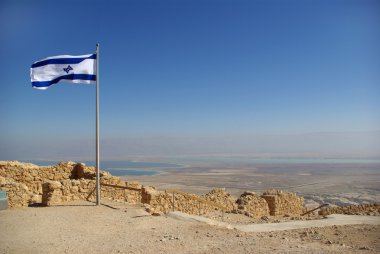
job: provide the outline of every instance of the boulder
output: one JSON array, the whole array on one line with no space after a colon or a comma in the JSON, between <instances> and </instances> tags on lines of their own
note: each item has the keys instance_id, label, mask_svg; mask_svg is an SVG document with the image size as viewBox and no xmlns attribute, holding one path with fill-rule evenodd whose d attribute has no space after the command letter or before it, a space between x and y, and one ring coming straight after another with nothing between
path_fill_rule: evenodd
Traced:
<instances>
[{"instance_id":1,"label":"boulder","mask_svg":"<svg viewBox=\"0 0 380 254\"><path fill-rule=\"evenodd\" d=\"M269 209L268 204L265 199L264 199L259 196L254 192L251 192L245 191L236 202L237 204L237 212L243 214L244 214L249 217L253 217L258 218L269 215Z\"/></svg>"},{"instance_id":2,"label":"boulder","mask_svg":"<svg viewBox=\"0 0 380 254\"><path fill-rule=\"evenodd\" d=\"M213 202L217 204L225 207L227 211L231 212L237 208L236 202L236 198L231 195L230 193L226 192L225 188L214 188L208 193L204 196L205 199Z\"/></svg>"}]
</instances>

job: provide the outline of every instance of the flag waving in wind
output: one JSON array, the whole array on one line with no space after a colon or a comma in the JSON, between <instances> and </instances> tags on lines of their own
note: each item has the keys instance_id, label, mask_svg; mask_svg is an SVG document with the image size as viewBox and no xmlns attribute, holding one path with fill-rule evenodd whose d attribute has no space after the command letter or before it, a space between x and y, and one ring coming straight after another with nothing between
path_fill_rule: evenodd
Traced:
<instances>
[{"instance_id":1,"label":"flag waving in wind","mask_svg":"<svg viewBox=\"0 0 380 254\"><path fill-rule=\"evenodd\" d=\"M68 55L63 55L45 58L32 64L30 73L32 85L33 88L40 89L47 89L51 85L55 84L62 81L73 83L84 83L86 84L95 83L96 79L96 54L91 54L87 55L74 56Z\"/></svg>"},{"instance_id":2,"label":"flag waving in wind","mask_svg":"<svg viewBox=\"0 0 380 254\"><path fill-rule=\"evenodd\" d=\"M84 83L86 84L95 83L95 105L96 119L95 123L96 137L96 143L95 147L96 157L96 205L100 205L101 194L100 185L100 163L99 140L99 42L96 45L96 53L94 54L82 55L78 56L64 55L49 57L36 62L30 67L30 75L33 88L45 90L50 86L59 82L63 81L71 83Z\"/></svg>"}]
</instances>

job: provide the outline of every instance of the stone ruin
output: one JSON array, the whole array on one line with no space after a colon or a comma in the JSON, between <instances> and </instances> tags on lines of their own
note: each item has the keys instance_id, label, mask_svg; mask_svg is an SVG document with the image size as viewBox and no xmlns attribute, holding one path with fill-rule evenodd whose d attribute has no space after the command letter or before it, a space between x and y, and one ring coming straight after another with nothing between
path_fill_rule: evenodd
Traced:
<instances>
[{"instance_id":1,"label":"stone ruin","mask_svg":"<svg viewBox=\"0 0 380 254\"><path fill-rule=\"evenodd\" d=\"M265 199L264 199L253 192L244 192L236 202L238 206L237 212L245 215L249 217L259 217L266 216L270 214L270 212L268 204Z\"/></svg>"},{"instance_id":2,"label":"stone ruin","mask_svg":"<svg viewBox=\"0 0 380 254\"><path fill-rule=\"evenodd\" d=\"M358 215L363 215L380 216L380 204L362 204L360 205L355 205L340 207L331 207L323 208L318 212L320 216L321 215L326 216L332 214L337 214Z\"/></svg>"},{"instance_id":3,"label":"stone ruin","mask_svg":"<svg viewBox=\"0 0 380 254\"><path fill-rule=\"evenodd\" d=\"M33 193L29 191L28 187L24 184L23 183L15 182L13 179L7 178L0 176L0 190L4 191L7 193L8 199L8 207L23 207L27 206L32 203L37 203L39 199L38 195L34 195Z\"/></svg>"},{"instance_id":4,"label":"stone ruin","mask_svg":"<svg viewBox=\"0 0 380 254\"><path fill-rule=\"evenodd\" d=\"M226 192L224 188L215 188L205 195L204 194L204 199L208 200L209 201L214 202L219 204L223 204L227 211L233 211L237 209L236 198L231 195L230 193Z\"/></svg>"},{"instance_id":5,"label":"stone ruin","mask_svg":"<svg viewBox=\"0 0 380 254\"><path fill-rule=\"evenodd\" d=\"M75 200L95 200L95 169L92 167L88 167L81 163L67 162L62 162L53 166L39 166L28 163L22 163L15 161L2 161L0 164L0 189L7 192L8 196L8 207L23 207L34 204L52 205ZM133 191L113 188L101 186L101 195L102 199L109 199L119 201L126 201L132 203L140 202L140 193ZM141 186L135 183L129 183L122 180L118 177L113 176L107 172L101 170L100 175L101 184L107 184L134 187L135 188L141 188Z\"/></svg>"},{"instance_id":6,"label":"stone ruin","mask_svg":"<svg viewBox=\"0 0 380 254\"><path fill-rule=\"evenodd\" d=\"M267 201L271 216L285 215L296 214L301 214L307 211L304 206L304 200L302 197L298 197L295 193L290 193L279 190L272 189L263 193L261 197Z\"/></svg>"},{"instance_id":7,"label":"stone ruin","mask_svg":"<svg viewBox=\"0 0 380 254\"><path fill-rule=\"evenodd\" d=\"M179 211L191 214L199 214L201 209L204 213L206 207L198 202L196 199L200 197L199 196L192 194L183 195L170 193L165 191L161 191L157 190L153 187L149 186L150 187L143 187L141 194L142 194L142 203L146 205L148 213L149 212L157 214L160 213L167 213L171 211Z\"/></svg>"},{"instance_id":8,"label":"stone ruin","mask_svg":"<svg viewBox=\"0 0 380 254\"><path fill-rule=\"evenodd\" d=\"M273 189L270 196L267 191L265 195L259 196L253 192L245 192L237 199L227 192L222 188L217 188L212 190L204 196L200 196L192 194L174 194L164 191L159 191L152 187L143 187L142 196L142 203L149 204L148 210L153 213L166 213L174 210L192 214L205 214L216 210L220 210L229 213L236 213L243 214L250 217L259 218L263 216L270 216L299 215L307 211L303 206L304 200L293 193L289 193L281 191L275 192ZM174 209L173 206L173 199L174 201Z\"/></svg>"},{"instance_id":9,"label":"stone ruin","mask_svg":"<svg viewBox=\"0 0 380 254\"><path fill-rule=\"evenodd\" d=\"M180 192L173 193L168 191L160 191L150 186L143 186L137 183L124 181L120 178L113 176L107 172L101 170L100 177L101 184L105 184L130 187L135 189L124 189L101 186L101 198L110 200L126 202L134 204L139 203L145 204L150 213L167 213L173 210L180 211L191 214L205 214L212 211L219 210L232 213L239 213L251 217L294 215L299 215L305 212L302 198L293 193L289 193L278 190L271 190L259 195L253 192L245 192L237 199L223 189L217 188L202 196ZM33 164L14 161L1 161L0 166L0 190L6 191L8 195L8 206L12 208L29 206L35 203L50 206L76 200L95 200L95 171L94 167L88 167L81 163L69 162L62 162L53 166L38 166Z\"/></svg>"}]
</instances>

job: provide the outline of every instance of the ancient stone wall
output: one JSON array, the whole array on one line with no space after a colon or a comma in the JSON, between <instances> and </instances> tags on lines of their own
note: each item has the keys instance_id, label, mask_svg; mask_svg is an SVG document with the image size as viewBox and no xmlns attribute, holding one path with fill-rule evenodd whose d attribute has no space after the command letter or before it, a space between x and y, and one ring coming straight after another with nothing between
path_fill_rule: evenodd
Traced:
<instances>
[{"instance_id":1,"label":"ancient stone wall","mask_svg":"<svg viewBox=\"0 0 380 254\"><path fill-rule=\"evenodd\" d=\"M0 176L7 180L7 185L1 184L0 188L8 193L9 207L22 207L32 203L42 203L46 205L52 205L74 200L94 199L95 193L95 169L92 167L86 167L83 163L66 162L62 162L54 166L38 166L33 164L14 161L0 161ZM110 187L101 186L101 194L102 198L121 201L126 201L132 203L136 203L140 202L141 196L139 191L127 190ZM141 185L134 183L128 183L122 180L118 177L113 176L107 172L101 171L100 176L101 184L106 184L122 186L127 186L141 189Z\"/></svg>"},{"instance_id":2,"label":"ancient stone wall","mask_svg":"<svg viewBox=\"0 0 380 254\"><path fill-rule=\"evenodd\" d=\"M301 215L305 210L303 206L303 199L294 194L275 190L266 192L261 197L252 192L246 192L242 194L240 198L236 200L231 194L222 189L215 189L203 196L198 196L193 194L181 193L175 192L174 197L172 192L159 191L152 187L144 187L142 191L142 203L149 204L149 210L152 212L159 212L166 213L173 210L173 196L174 198L174 210L190 214L204 214L216 210L222 210L226 212L232 212L244 214L250 217L259 217L272 215L276 216L289 215Z\"/></svg>"},{"instance_id":3,"label":"ancient stone wall","mask_svg":"<svg viewBox=\"0 0 380 254\"><path fill-rule=\"evenodd\" d=\"M303 206L303 199L292 193L288 193L277 190L267 191L261 197L251 192L246 192L237 200L223 189L215 189L203 196L199 196L178 191L171 192L159 191L152 187L144 187L136 183L128 183L117 177L113 176L107 172L101 171L100 175L101 187L101 198L132 203L142 203L147 204L152 212L159 212L166 213L174 210L192 214L204 214L216 210L222 210L226 212L237 212L252 217L258 217L270 214L271 215L301 214L306 210ZM95 200L95 169L80 163L68 162L62 162L54 166L39 167L33 164L14 161L0 161L0 175L4 179L0 189L7 191L9 198L9 207L25 206L29 204L38 202L47 205L53 205L75 200ZM131 187L135 190L104 186L111 185Z\"/></svg>"},{"instance_id":4,"label":"ancient stone wall","mask_svg":"<svg viewBox=\"0 0 380 254\"><path fill-rule=\"evenodd\" d=\"M95 201L95 180L84 179L80 179L76 180L66 179L68 180L56 181L48 181L43 184L43 189L42 204L49 206L54 205L61 204L65 202L79 200L88 200ZM136 191L132 190L117 188L105 186L101 186L101 198L102 200L106 199L116 201L132 203L140 203L141 196L140 191ZM127 186L136 188L140 188L138 184L129 184L129 185L124 182L117 180L113 177L108 179L101 178L101 184L109 184L121 186Z\"/></svg>"},{"instance_id":5,"label":"ancient stone wall","mask_svg":"<svg viewBox=\"0 0 380 254\"><path fill-rule=\"evenodd\" d=\"M149 204L149 211L152 213L167 213L173 210L173 197L174 199L174 210L184 212L184 213L200 215L216 210L220 210L229 211L237 208L233 198L230 193L225 192L224 189L214 189L208 193L203 197L194 194L182 193L176 193L161 191L156 190L154 187L143 187L142 194L142 203Z\"/></svg>"},{"instance_id":6,"label":"ancient stone wall","mask_svg":"<svg viewBox=\"0 0 380 254\"><path fill-rule=\"evenodd\" d=\"M174 210L183 212L191 214L199 214L199 206L198 202L188 196L199 197L195 195L184 196L178 194L174 194L174 204L173 201L173 194L163 191L159 191L152 187L143 187L142 194L142 203L149 205L149 211L152 213L167 213Z\"/></svg>"},{"instance_id":7,"label":"ancient stone wall","mask_svg":"<svg viewBox=\"0 0 380 254\"><path fill-rule=\"evenodd\" d=\"M68 180L57 181L53 181L47 180L43 185L43 189L42 204L49 206L63 203L68 201L79 200L86 200L95 186L95 181L86 179L76 180L72 180L66 179Z\"/></svg>"},{"instance_id":8,"label":"ancient stone wall","mask_svg":"<svg viewBox=\"0 0 380 254\"><path fill-rule=\"evenodd\" d=\"M140 189L140 191L128 190L126 190L124 191L125 195L125 201L129 203L135 204L142 203L141 201L142 197L142 185L136 182L125 182L125 185L128 187L137 188L135 189Z\"/></svg>"},{"instance_id":9,"label":"ancient stone wall","mask_svg":"<svg viewBox=\"0 0 380 254\"><path fill-rule=\"evenodd\" d=\"M54 166L39 166L29 163L23 163L16 161L0 161L0 176L1 176L13 179L16 182L25 184L33 194L42 195L42 185L45 180L55 180L57 181L69 179L72 174L74 168L77 163L71 162L62 162Z\"/></svg>"},{"instance_id":10,"label":"ancient stone wall","mask_svg":"<svg viewBox=\"0 0 380 254\"><path fill-rule=\"evenodd\" d=\"M234 197L229 193L225 191L225 188L215 188L205 195L204 196L205 199L212 202L219 204L226 208L226 211L233 211L237 209L236 198Z\"/></svg>"},{"instance_id":11,"label":"ancient stone wall","mask_svg":"<svg viewBox=\"0 0 380 254\"><path fill-rule=\"evenodd\" d=\"M306 210L304 206L304 201L302 197L298 197L295 193L290 193L279 190L270 190L263 193L262 198L265 199L268 204L270 215L274 216L289 215L299 215L305 212Z\"/></svg>"},{"instance_id":12,"label":"ancient stone wall","mask_svg":"<svg viewBox=\"0 0 380 254\"><path fill-rule=\"evenodd\" d=\"M341 207L331 207L323 208L317 212L321 215L337 214L358 215L365 215L380 216L380 204L364 204L360 205L356 205Z\"/></svg>"},{"instance_id":13,"label":"ancient stone wall","mask_svg":"<svg viewBox=\"0 0 380 254\"><path fill-rule=\"evenodd\" d=\"M26 207L31 203L38 202L38 196L29 191L28 187L24 184L22 183L18 183L9 178L7 178L0 176L0 189L6 192L7 192L8 200L8 207Z\"/></svg>"},{"instance_id":14,"label":"ancient stone wall","mask_svg":"<svg viewBox=\"0 0 380 254\"><path fill-rule=\"evenodd\" d=\"M257 217L268 216L270 213L269 209L268 204L264 198L262 198L255 193L253 192L244 192L236 202L238 206L237 212L245 215L251 217Z\"/></svg>"}]
</instances>

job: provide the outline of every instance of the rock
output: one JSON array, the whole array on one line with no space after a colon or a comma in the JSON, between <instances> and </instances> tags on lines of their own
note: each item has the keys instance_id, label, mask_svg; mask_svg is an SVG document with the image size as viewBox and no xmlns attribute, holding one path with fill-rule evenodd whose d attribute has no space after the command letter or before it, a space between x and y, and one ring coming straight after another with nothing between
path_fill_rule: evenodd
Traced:
<instances>
[{"instance_id":1,"label":"rock","mask_svg":"<svg viewBox=\"0 0 380 254\"><path fill-rule=\"evenodd\" d=\"M255 192L247 191L246 191L240 196L257 196Z\"/></svg>"},{"instance_id":2,"label":"rock","mask_svg":"<svg viewBox=\"0 0 380 254\"><path fill-rule=\"evenodd\" d=\"M58 181L49 181L47 182L50 190L53 190L58 189L62 187L62 184Z\"/></svg>"},{"instance_id":3,"label":"rock","mask_svg":"<svg viewBox=\"0 0 380 254\"><path fill-rule=\"evenodd\" d=\"M288 214L288 215L292 214L296 214L298 215L303 213L307 210L304 206L304 199L301 197L299 197L294 193L285 192L281 190L272 189L272 190L265 191L261 197L265 199L268 205L270 211L270 215L275 216L283 215Z\"/></svg>"},{"instance_id":4,"label":"rock","mask_svg":"<svg viewBox=\"0 0 380 254\"><path fill-rule=\"evenodd\" d=\"M221 206L226 207L227 212L228 211L231 211L236 210L237 207L236 202L236 198L235 198L229 193L225 191L225 188L216 188L212 190L204 196L205 199L213 202L220 205Z\"/></svg>"},{"instance_id":5,"label":"rock","mask_svg":"<svg viewBox=\"0 0 380 254\"><path fill-rule=\"evenodd\" d=\"M72 180L71 182L72 186L80 186L80 183L82 183L78 180Z\"/></svg>"},{"instance_id":6,"label":"rock","mask_svg":"<svg viewBox=\"0 0 380 254\"><path fill-rule=\"evenodd\" d=\"M375 203L377 204L363 204L359 205L343 206L329 207L320 209L318 213L319 215L326 216L330 214L337 214L358 215L363 215L378 216L380 213L380 203Z\"/></svg>"},{"instance_id":7,"label":"rock","mask_svg":"<svg viewBox=\"0 0 380 254\"><path fill-rule=\"evenodd\" d=\"M246 216L251 217L259 217L269 215L269 210L267 202L262 198L258 196L253 192L244 192L236 202L238 206L239 213L245 214Z\"/></svg>"},{"instance_id":8,"label":"rock","mask_svg":"<svg viewBox=\"0 0 380 254\"><path fill-rule=\"evenodd\" d=\"M0 186L0 190L4 191L7 193L8 201L7 205L9 208L18 207L26 207L34 202L34 195L24 183L21 183L17 182L13 179L5 177L2 177L1 180Z\"/></svg>"},{"instance_id":9,"label":"rock","mask_svg":"<svg viewBox=\"0 0 380 254\"><path fill-rule=\"evenodd\" d=\"M143 203L150 204L152 199L153 199L160 194L159 191L158 191L153 187L148 186L144 186L142 189L142 193L141 202Z\"/></svg>"},{"instance_id":10,"label":"rock","mask_svg":"<svg viewBox=\"0 0 380 254\"><path fill-rule=\"evenodd\" d=\"M40 195L33 195L29 203L32 204L41 203L42 199L42 196Z\"/></svg>"}]
</instances>

